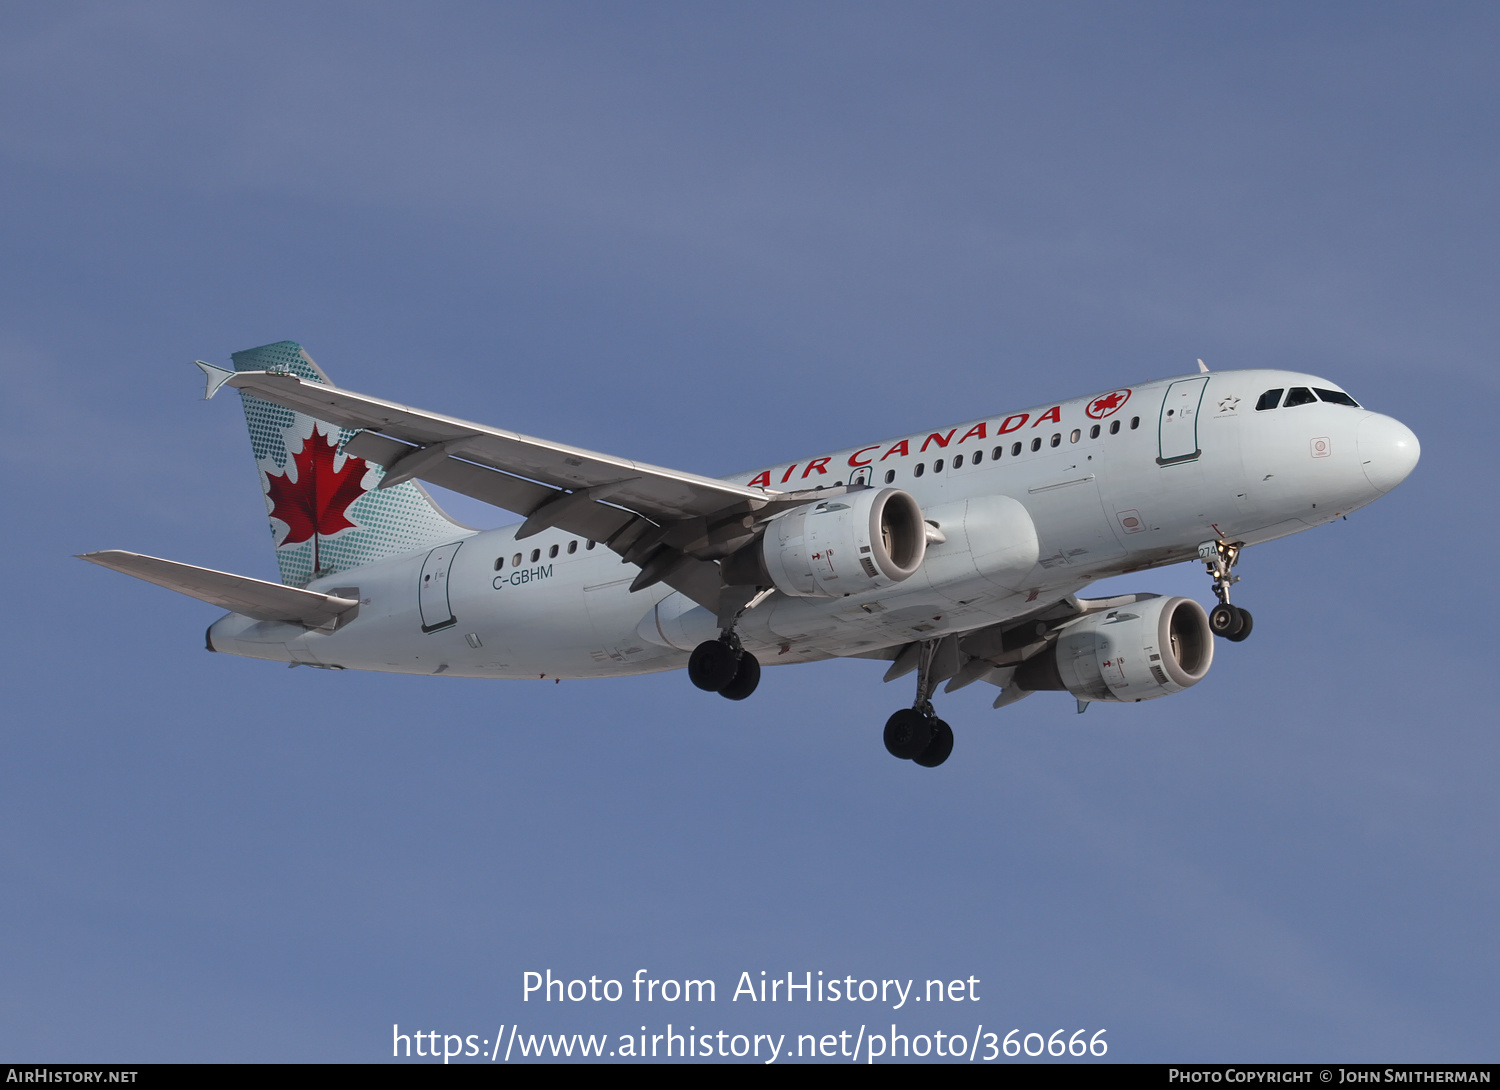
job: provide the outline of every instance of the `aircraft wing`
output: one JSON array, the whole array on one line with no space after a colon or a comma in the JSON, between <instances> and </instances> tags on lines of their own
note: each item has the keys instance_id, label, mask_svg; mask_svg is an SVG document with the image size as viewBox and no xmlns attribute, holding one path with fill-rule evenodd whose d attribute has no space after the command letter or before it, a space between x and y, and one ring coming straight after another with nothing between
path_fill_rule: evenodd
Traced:
<instances>
[{"instance_id":1,"label":"aircraft wing","mask_svg":"<svg viewBox=\"0 0 1500 1090\"><path fill-rule=\"evenodd\" d=\"M346 428L371 430L423 448L438 460L435 450L495 469L573 492L588 489L596 496L663 522L713 515L735 506L747 511L767 500L767 494L714 479L640 463L432 413L277 372L238 372L227 383L266 400ZM394 474L400 466L386 466Z\"/></svg>"},{"instance_id":2,"label":"aircraft wing","mask_svg":"<svg viewBox=\"0 0 1500 1090\"><path fill-rule=\"evenodd\" d=\"M121 550L105 550L78 555L83 559L199 599L224 609L265 621L285 621L313 628L333 628L360 604L356 599L334 596Z\"/></svg>"},{"instance_id":3,"label":"aircraft wing","mask_svg":"<svg viewBox=\"0 0 1500 1090\"><path fill-rule=\"evenodd\" d=\"M756 588L725 588L716 561L752 539L762 521L791 507L848 491L848 485L814 492L777 493L734 485L723 481L594 452L420 410L280 372L236 372L224 381L248 394L343 427L362 431L347 442L345 452L387 468L380 488L419 478L526 516L518 539L555 527L601 542L642 570L631 586L635 591L662 581L723 617L744 606Z\"/></svg>"}]
</instances>

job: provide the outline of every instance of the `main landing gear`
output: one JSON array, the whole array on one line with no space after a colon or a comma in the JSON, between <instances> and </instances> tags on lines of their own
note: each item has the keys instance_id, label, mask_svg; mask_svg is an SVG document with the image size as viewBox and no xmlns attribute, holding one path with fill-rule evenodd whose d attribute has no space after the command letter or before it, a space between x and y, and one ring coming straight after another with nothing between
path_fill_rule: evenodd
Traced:
<instances>
[{"instance_id":1,"label":"main landing gear","mask_svg":"<svg viewBox=\"0 0 1500 1090\"><path fill-rule=\"evenodd\" d=\"M950 725L936 717L929 703L921 708L900 709L889 718L884 730L884 740L887 750L895 757L911 760L925 767L936 767L946 761L953 749L954 735Z\"/></svg>"},{"instance_id":2,"label":"main landing gear","mask_svg":"<svg viewBox=\"0 0 1500 1090\"><path fill-rule=\"evenodd\" d=\"M744 649L734 631L730 628L719 639L706 641L697 646L690 657L688 671L690 679L695 686L706 691L717 692L729 700L743 700L754 692L760 680L760 664L754 655Z\"/></svg>"},{"instance_id":3,"label":"main landing gear","mask_svg":"<svg viewBox=\"0 0 1500 1090\"><path fill-rule=\"evenodd\" d=\"M923 767L935 767L947 760L953 749L954 735L950 726L936 716L930 698L938 681L934 664L941 641L925 641L920 650L917 697L912 707L899 710L889 718L884 729L884 742L888 752L899 759L908 759Z\"/></svg>"},{"instance_id":4,"label":"main landing gear","mask_svg":"<svg viewBox=\"0 0 1500 1090\"><path fill-rule=\"evenodd\" d=\"M1213 590L1220 604L1209 613L1209 625L1212 632L1233 642L1241 642L1249 636L1253 627L1253 618L1249 611L1230 603L1230 587L1240 579L1232 574L1242 546L1217 540L1201 543L1197 552L1213 580Z\"/></svg>"}]
</instances>

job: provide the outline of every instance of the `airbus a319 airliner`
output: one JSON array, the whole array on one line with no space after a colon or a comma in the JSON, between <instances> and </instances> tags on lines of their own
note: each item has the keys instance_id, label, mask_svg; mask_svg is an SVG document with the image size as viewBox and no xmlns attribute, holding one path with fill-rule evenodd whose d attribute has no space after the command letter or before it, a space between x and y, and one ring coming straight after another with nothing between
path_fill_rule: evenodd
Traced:
<instances>
[{"instance_id":1,"label":"airbus a319 airliner","mask_svg":"<svg viewBox=\"0 0 1500 1090\"><path fill-rule=\"evenodd\" d=\"M1251 634L1251 613L1229 600L1241 549L1332 521L1390 492L1418 463L1419 441L1400 421L1365 409L1337 385L1313 375L1277 370L1199 372L972 420L719 479L639 463L403 406L335 387L296 342L281 342L233 354L233 371L200 361L210 398L226 383L241 393L283 580L280 584L113 549L82 557L230 610L207 629L208 650L299 665L469 677L550 679L604 677L686 668L696 687L739 701L756 690L762 663L790 664L847 656L889 661L886 681L916 672L915 700L889 717L883 739L893 756L936 767L952 753L953 731L933 711L932 696L980 681L999 687L996 708L1045 690L1071 693L1080 712L1094 702L1133 702L1171 695L1201 682L1212 664L1215 635L1236 642ZM1205 562L1218 605L1144 593L1089 599L1078 593L1099 578L1185 561ZM417 482L423 480L524 516L517 525L480 532L451 521Z\"/></svg>"}]
</instances>

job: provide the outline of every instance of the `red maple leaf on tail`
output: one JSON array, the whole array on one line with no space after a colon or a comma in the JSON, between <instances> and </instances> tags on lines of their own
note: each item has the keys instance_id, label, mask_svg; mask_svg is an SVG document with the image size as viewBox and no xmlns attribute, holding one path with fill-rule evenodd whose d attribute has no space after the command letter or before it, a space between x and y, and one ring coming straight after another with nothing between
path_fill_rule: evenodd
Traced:
<instances>
[{"instance_id":1,"label":"red maple leaf on tail","mask_svg":"<svg viewBox=\"0 0 1500 1090\"><path fill-rule=\"evenodd\" d=\"M300 543L319 536L328 536L355 525L345 517L348 508L366 491L361 482L369 467L364 459L347 456L341 469L333 468L338 442L332 437L324 436L315 429L294 458L297 478L294 483L288 474L267 474L268 494L272 502L271 516L286 523L289 529L282 546ZM314 572L320 568L315 540Z\"/></svg>"}]
</instances>

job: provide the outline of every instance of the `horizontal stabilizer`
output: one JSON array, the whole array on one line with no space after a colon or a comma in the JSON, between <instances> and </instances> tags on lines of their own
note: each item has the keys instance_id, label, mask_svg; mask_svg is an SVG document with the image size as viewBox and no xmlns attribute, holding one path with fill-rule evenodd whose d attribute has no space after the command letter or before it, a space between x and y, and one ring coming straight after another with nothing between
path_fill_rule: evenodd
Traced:
<instances>
[{"instance_id":1,"label":"horizontal stabilizer","mask_svg":"<svg viewBox=\"0 0 1500 1090\"><path fill-rule=\"evenodd\" d=\"M285 621L313 628L331 628L359 605L357 599L344 598L121 550L105 550L78 555L83 559L199 599L224 609L263 621Z\"/></svg>"}]
</instances>

